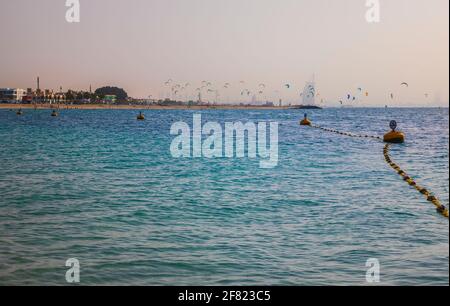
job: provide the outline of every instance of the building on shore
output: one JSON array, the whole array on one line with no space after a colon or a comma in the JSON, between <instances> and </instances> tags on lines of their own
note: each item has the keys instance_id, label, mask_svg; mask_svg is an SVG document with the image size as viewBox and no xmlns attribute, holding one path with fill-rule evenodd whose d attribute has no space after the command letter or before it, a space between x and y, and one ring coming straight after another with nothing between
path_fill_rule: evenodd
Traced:
<instances>
[{"instance_id":1,"label":"building on shore","mask_svg":"<svg viewBox=\"0 0 450 306\"><path fill-rule=\"evenodd\" d=\"M26 90L17 88L0 88L0 102L5 103L12 103L21 102L24 96L26 96Z\"/></svg>"},{"instance_id":2,"label":"building on shore","mask_svg":"<svg viewBox=\"0 0 450 306\"><path fill-rule=\"evenodd\" d=\"M117 99L116 95L105 95L104 98L105 103L110 104L115 104L117 100Z\"/></svg>"}]
</instances>

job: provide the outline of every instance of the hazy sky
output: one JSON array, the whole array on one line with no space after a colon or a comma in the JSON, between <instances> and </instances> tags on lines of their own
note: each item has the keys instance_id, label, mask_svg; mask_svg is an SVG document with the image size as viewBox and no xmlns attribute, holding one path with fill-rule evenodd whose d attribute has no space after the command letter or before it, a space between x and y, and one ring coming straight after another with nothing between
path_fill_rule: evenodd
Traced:
<instances>
[{"instance_id":1,"label":"hazy sky","mask_svg":"<svg viewBox=\"0 0 450 306\"><path fill-rule=\"evenodd\" d=\"M314 72L322 99L337 101L360 87L370 92L370 96L359 103L366 105L449 105L449 0L381 0L381 22L377 24L366 23L366 0L81 0L81 23L71 25L65 21L65 0L0 0L0 87L35 87L35 78L39 74L43 88L88 89L91 83L94 88L104 85L115 85L125 88L133 97L162 96L169 90L163 84L169 78L181 83L189 82L197 88L202 80L210 80L221 92L223 97L240 98L240 81L245 80L248 88L254 90L260 82L267 83L266 96L272 97L278 89L285 99L299 100L299 91ZM222 85L226 82L231 83L231 89L225 92ZM411 84L409 89L399 86L403 80ZM293 84L292 90L282 89L285 83ZM393 91L396 95L395 101L389 101L388 96ZM426 99L424 93L430 93L430 98Z\"/></svg>"}]
</instances>

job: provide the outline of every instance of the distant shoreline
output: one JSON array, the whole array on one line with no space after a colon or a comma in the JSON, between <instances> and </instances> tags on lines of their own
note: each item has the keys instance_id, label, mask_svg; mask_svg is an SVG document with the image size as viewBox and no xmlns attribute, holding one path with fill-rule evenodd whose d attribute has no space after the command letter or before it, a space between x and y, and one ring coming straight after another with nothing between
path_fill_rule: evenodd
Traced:
<instances>
[{"instance_id":1,"label":"distant shoreline","mask_svg":"<svg viewBox=\"0 0 450 306\"><path fill-rule=\"evenodd\" d=\"M152 105L147 106L141 105L111 105L97 104L75 105L63 105L49 104L38 104L35 109L46 109L75 110L106 110L110 109L117 110L207 110L211 109L250 110L286 110L292 108L288 106L279 107L271 106L249 106L227 105L212 105L208 106L204 105L198 106L176 105L172 106ZM33 109L36 107L32 104L0 104L0 109Z\"/></svg>"},{"instance_id":2,"label":"distant shoreline","mask_svg":"<svg viewBox=\"0 0 450 306\"><path fill-rule=\"evenodd\" d=\"M250 106L228 105L197 105L195 106L179 105L170 106L154 105L145 106L141 105L115 105L93 104L87 104L83 105L60 105L59 110L212 110L216 109L221 110L290 110L288 109L297 110L302 110L300 109L294 109L294 106L284 106L280 107L272 106ZM0 104L0 109L33 109L36 107L32 104ZM35 109L47 110L54 109L58 109L58 105L52 104L38 104ZM419 106L398 106L394 107L390 107L391 109L400 108L434 108L447 109L450 107L429 106L431 107ZM381 107L353 107L356 108L385 108L380 106ZM332 109L341 109L338 107L328 107Z\"/></svg>"}]
</instances>

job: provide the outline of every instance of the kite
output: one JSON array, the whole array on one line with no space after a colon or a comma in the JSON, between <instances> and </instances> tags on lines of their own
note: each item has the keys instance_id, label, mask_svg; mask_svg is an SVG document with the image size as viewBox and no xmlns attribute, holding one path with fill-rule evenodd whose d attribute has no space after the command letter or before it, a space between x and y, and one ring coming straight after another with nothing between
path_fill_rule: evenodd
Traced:
<instances>
[{"instance_id":1,"label":"kite","mask_svg":"<svg viewBox=\"0 0 450 306\"><path fill-rule=\"evenodd\" d=\"M245 93L246 94L250 95L250 91L248 89L244 89L241 93L242 97Z\"/></svg>"}]
</instances>

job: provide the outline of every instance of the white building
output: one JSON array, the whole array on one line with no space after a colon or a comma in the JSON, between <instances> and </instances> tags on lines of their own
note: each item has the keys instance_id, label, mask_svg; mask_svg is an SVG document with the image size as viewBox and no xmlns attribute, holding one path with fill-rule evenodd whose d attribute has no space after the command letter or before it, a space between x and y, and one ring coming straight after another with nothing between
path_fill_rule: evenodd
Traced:
<instances>
[{"instance_id":1,"label":"white building","mask_svg":"<svg viewBox=\"0 0 450 306\"><path fill-rule=\"evenodd\" d=\"M0 88L0 102L21 102L24 96L26 96L26 90L17 88Z\"/></svg>"}]
</instances>

